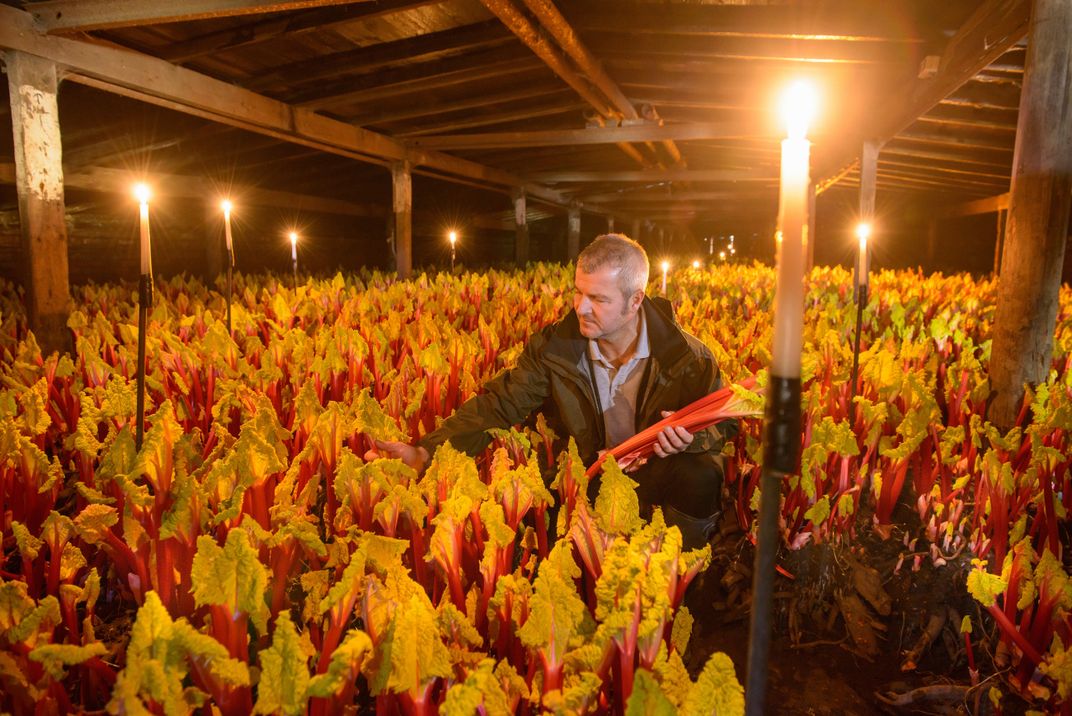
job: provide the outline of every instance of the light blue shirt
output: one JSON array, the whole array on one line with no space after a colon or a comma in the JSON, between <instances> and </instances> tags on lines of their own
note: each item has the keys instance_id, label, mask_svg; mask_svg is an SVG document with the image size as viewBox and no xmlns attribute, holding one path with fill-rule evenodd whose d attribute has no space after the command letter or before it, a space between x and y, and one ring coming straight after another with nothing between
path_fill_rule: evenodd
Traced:
<instances>
[{"instance_id":1,"label":"light blue shirt","mask_svg":"<svg viewBox=\"0 0 1072 716\"><path fill-rule=\"evenodd\" d=\"M639 390L650 353L645 319L642 310L638 315L639 322L636 348L632 356L621 366L616 367L602 355L596 340L588 340L588 350L592 363L595 385L603 411L607 449L612 448L636 434L636 413L638 408Z\"/></svg>"}]
</instances>

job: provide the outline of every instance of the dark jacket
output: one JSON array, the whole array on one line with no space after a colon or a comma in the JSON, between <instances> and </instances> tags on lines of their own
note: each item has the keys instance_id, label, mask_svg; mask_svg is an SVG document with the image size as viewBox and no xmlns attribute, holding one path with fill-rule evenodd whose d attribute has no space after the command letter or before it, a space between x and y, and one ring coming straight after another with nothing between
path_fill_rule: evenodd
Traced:
<instances>
[{"instance_id":1,"label":"dark jacket","mask_svg":"<svg viewBox=\"0 0 1072 716\"><path fill-rule=\"evenodd\" d=\"M588 339L580 334L576 313L572 310L567 316L533 336L526 345L515 367L498 375L484 386L484 392L469 399L434 431L419 442L431 453L448 439L455 448L475 456L490 443L489 428L506 428L524 421L540 409L560 439L575 438L583 462L590 464L605 445L604 422L597 410L586 354ZM701 341L683 331L674 320L670 303L663 298L645 298L642 304L647 326L650 353L636 417L637 432L663 418L659 411L679 409L719 388L721 375L711 353ZM719 452L724 441L722 431L711 428L696 434L688 452Z\"/></svg>"}]
</instances>

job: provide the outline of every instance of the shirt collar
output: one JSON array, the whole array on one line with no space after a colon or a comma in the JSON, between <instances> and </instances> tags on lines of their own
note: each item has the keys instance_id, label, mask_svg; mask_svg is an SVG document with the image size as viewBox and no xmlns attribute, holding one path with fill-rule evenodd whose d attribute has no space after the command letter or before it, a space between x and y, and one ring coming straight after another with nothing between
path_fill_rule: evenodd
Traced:
<instances>
[{"instance_id":1,"label":"shirt collar","mask_svg":"<svg viewBox=\"0 0 1072 716\"><path fill-rule=\"evenodd\" d=\"M650 357L650 350L646 320L643 309L638 312L638 319L639 323L638 330L637 342L635 351L629 362ZM588 342L589 355L593 361L604 363L609 365L609 361L604 358L596 340L589 339Z\"/></svg>"}]
</instances>

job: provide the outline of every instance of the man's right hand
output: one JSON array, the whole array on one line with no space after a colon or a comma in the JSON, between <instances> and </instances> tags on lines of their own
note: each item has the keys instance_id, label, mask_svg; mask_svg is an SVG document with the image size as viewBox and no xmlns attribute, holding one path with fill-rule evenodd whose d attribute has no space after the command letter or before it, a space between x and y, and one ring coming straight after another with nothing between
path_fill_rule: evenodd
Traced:
<instances>
[{"instance_id":1,"label":"man's right hand","mask_svg":"<svg viewBox=\"0 0 1072 716\"><path fill-rule=\"evenodd\" d=\"M423 473L430 459L428 451L424 447L411 445L402 442L374 440L375 447L366 452L364 456L365 461L370 461L383 457L395 459L399 459L405 464L412 468L419 474Z\"/></svg>"}]
</instances>

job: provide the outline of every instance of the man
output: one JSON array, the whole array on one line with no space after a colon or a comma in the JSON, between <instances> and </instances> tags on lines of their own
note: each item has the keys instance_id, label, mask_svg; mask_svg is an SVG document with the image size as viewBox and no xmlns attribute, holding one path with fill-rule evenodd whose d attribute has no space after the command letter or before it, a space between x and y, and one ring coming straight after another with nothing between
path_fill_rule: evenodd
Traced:
<instances>
[{"instance_id":1,"label":"man","mask_svg":"<svg viewBox=\"0 0 1072 716\"><path fill-rule=\"evenodd\" d=\"M398 458L421 472L437 447L448 440L458 449L475 456L490 443L489 428L508 428L542 409L556 434L574 437L583 462L590 464L602 450L614 447L637 432L720 387L719 370L708 348L676 324L669 301L644 296L650 270L647 255L638 243L619 233L598 236L578 257L572 313L530 338L515 367L499 375L415 446L395 442L379 443L369 457L380 455ZM687 549L704 545L719 519L722 476L720 451L725 439L737 430L734 422L693 435L681 427L666 427L658 436L654 459L633 471L643 514L660 505L667 522L680 527Z\"/></svg>"}]
</instances>

